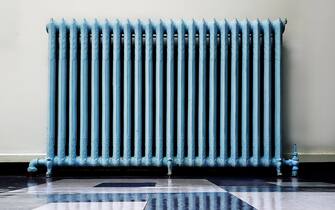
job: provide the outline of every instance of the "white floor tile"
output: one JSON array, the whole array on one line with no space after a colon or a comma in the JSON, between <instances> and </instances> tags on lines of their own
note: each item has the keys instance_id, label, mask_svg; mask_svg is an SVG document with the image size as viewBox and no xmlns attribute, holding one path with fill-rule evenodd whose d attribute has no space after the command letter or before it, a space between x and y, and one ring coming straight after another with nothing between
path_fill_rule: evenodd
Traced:
<instances>
[{"instance_id":1,"label":"white floor tile","mask_svg":"<svg viewBox=\"0 0 335 210\"><path fill-rule=\"evenodd\" d=\"M143 210L146 204L146 202L69 202L67 203L49 203L40 207L33 209L34 210L59 210L63 209L70 210Z\"/></svg>"},{"instance_id":2,"label":"white floor tile","mask_svg":"<svg viewBox=\"0 0 335 210\"><path fill-rule=\"evenodd\" d=\"M327 210L335 210L335 192L232 192L230 193L239 198L245 202L259 210L294 210L314 210L318 209Z\"/></svg>"},{"instance_id":3,"label":"white floor tile","mask_svg":"<svg viewBox=\"0 0 335 210\"><path fill-rule=\"evenodd\" d=\"M279 181L277 182L269 182L267 183L273 184L284 187L335 187L335 184L328 183L322 182L301 182L296 181L286 182Z\"/></svg>"}]
</instances>

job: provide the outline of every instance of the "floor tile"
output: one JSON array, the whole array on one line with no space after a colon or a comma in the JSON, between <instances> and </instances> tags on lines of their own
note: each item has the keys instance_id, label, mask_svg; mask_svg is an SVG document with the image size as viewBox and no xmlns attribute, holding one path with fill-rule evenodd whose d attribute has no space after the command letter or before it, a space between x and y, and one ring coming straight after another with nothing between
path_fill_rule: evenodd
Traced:
<instances>
[{"instance_id":1,"label":"floor tile","mask_svg":"<svg viewBox=\"0 0 335 210\"><path fill-rule=\"evenodd\" d=\"M13 206L14 200L30 201L27 203L19 203L20 209L33 209L48 204L47 207L61 207L65 203L77 203L76 205L83 203L88 203L123 202L147 202L145 209L148 210L159 210L164 209L169 210L173 209L184 210L213 210L246 209L254 209L252 206L233 195L227 192L200 192L196 193L107 193L87 194L83 193L73 194L32 194L36 197L26 197L28 194L17 194L13 197L7 198L7 202L4 202L2 207L9 210L17 209L17 205ZM60 202L60 206L56 204ZM61 210L65 208L57 208Z\"/></svg>"},{"instance_id":2,"label":"floor tile","mask_svg":"<svg viewBox=\"0 0 335 210\"><path fill-rule=\"evenodd\" d=\"M49 203L37 208L33 209L34 210L53 210L57 209L76 210L142 210L145 208L146 202L68 202L66 203Z\"/></svg>"},{"instance_id":3,"label":"floor tile","mask_svg":"<svg viewBox=\"0 0 335 210\"><path fill-rule=\"evenodd\" d=\"M93 187L155 187L156 183L152 182L136 182L138 183L134 182L120 183L106 182L108 183L101 183Z\"/></svg>"},{"instance_id":4,"label":"floor tile","mask_svg":"<svg viewBox=\"0 0 335 210\"><path fill-rule=\"evenodd\" d=\"M134 187L93 187L102 183L129 183L131 181L129 179L63 179L57 181L30 187L14 191L12 192L21 193L25 192L28 193L79 193L85 192L96 193L156 193L165 192L169 193L178 192L224 192L224 190L218 186L212 183L205 179L138 179L131 179L132 183L136 183L151 182L155 183L155 187L142 187L138 188Z\"/></svg>"},{"instance_id":5,"label":"floor tile","mask_svg":"<svg viewBox=\"0 0 335 210\"><path fill-rule=\"evenodd\" d=\"M28 178L24 176L0 176L0 193L2 193L19 189L37 185L39 184L46 183L46 178L42 177L38 177Z\"/></svg>"},{"instance_id":6,"label":"floor tile","mask_svg":"<svg viewBox=\"0 0 335 210\"><path fill-rule=\"evenodd\" d=\"M299 181L285 182L279 181L277 182L270 182L268 183L272 184L285 187L335 187L335 184L323 182L303 182Z\"/></svg>"},{"instance_id":7,"label":"floor tile","mask_svg":"<svg viewBox=\"0 0 335 210\"><path fill-rule=\"evenodd\" d=\"M46 208L47 209L89 209L95 207L105 206L104 209L111 209L110 205L115 205L117 209L123 209L117 205L125 206L124 209L131 209L127 203L145 203L144 209L148 210L161 209L176 209L180 210L189 209L195 210L240 209L300 209L305 210L322 208L322 210L335 209L335 184L314 180L290 178L267 178L267 179L211 177L207 178L193 179L188 177L171 179L157 178L129 178L125 177L97 179L83 178L74 178L55 180L45 179L34 181L26 177L16 178L8 178L8 183L3 179L0 178L0 209L14 210L19 209L26 210Z\"/></svg>"},{"instance_id":8,"label":"floor tile","mask_svg":"<svg viewBox=\"0 0 335 210\"><path fill-rule=\"evenodd\" d=\"M232 192L230 193L252 206L259 210L284 210L288 209L293 210L313 210L318 209L327 210L331 210L335 209L335 193L321 192L260 192Z\"/></svg>"}]
</instances>

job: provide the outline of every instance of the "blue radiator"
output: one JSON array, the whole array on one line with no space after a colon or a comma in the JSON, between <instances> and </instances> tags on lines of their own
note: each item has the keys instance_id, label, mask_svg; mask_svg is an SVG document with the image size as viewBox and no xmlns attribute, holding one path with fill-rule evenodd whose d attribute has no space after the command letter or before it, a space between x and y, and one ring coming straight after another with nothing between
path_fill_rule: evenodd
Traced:
<instances>
[{"instance_id":1,"label":"blue radiator","mask_svg":"<svg viewBox=\"0 0 335 210\"><path fill-rule=\"evenodd\" d=\"M54 166L167 166L170 175L174 166L246 167L253 166L275 167L280 175L282 164L292 165L292 174L296 176L298 169L298 156L295 147L291 159L285 160L282 155L282 108L281 104L282 74L282 36L286 22L279 19L274 21L267 20L261 21L225 21L148 21L122 22L118 20L101 22L73 21L68 23L64 21L58 22L51 20L47 27L49 38L49 127L46 158L32 160L29 165L28 172L35 172L38 165L45 165L49 176Z\"/></svg>"}]
</instances>

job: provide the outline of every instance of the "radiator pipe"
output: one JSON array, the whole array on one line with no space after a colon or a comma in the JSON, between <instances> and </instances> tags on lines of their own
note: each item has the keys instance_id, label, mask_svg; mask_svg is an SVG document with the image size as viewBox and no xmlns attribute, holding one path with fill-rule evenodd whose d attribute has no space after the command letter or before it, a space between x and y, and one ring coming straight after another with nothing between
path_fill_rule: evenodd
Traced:
<instances>
[{"instance_id":1,"label":"radiator pipe","mask_svg":"<svg viewBox=\"0 0 335 210\"><path fill-rule=\"evenodd\" d=\"M38 172L36 171L38 170L37 167L40 166L44 166L42 165L46 166L46 159L41 159L37 158L32 160L31 160L28 167L27 171L30 173Z\"/></svg>"},{"instance_id":2,"label":"radiator pipe","mask_svg":"<svg viewBox=\"0 0 335 210\"><path fill-rule=\"evenodd\" d=\"M297 146L295 143L293 146L292 152L291 159L286 160L283 162L287 165L292 167L292 176L294 177L298 175L299 165L299 156L297 150Z\"/></svg>"}]
</instances>

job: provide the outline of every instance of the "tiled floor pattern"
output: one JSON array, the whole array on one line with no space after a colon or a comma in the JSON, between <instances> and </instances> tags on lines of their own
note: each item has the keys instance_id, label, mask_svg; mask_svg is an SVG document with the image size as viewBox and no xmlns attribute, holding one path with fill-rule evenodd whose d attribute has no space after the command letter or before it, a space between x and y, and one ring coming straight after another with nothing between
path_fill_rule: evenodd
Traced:
<instances>
[{"instance_id":1,"label":"tiled floor pattern","mask_svg":"<svg viewBox=\"0 0 335 210\"><path fill-rule=\"evenodd\" d=\"M160 209L199 209L204 210L211 209L305 209L335 209L335 183L313 182L309 180L287 179L252 179L238 178L230 179L226 178L180 179L160 179L155 178L149 179L121 178L99 179L72 179L48 180L41 178L29 179L25 177L0 177L0 209L34 209L41 210L58 209L79 210L100 209L104 210L111 209L126 209L143 209L147 210Z\"/></svg>"}]
</instances>

